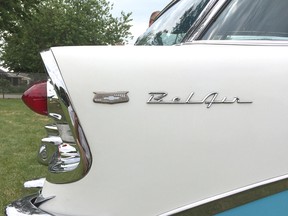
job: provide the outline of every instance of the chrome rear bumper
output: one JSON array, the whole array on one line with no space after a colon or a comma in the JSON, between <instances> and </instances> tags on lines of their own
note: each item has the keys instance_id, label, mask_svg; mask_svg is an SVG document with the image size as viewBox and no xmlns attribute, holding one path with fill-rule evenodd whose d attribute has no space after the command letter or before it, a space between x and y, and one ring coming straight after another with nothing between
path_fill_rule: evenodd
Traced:
<instances>
[{"instance_id":1,"label":"chrome rear bumper","mask_svg":"<svg viewBox=\"0 0 288 216\"><path fill-rule=\"evenodd\" d=\"M6 207L5 214L7 216L16 216L14 215L21 216L32 216L30 215L37 216L53 216L53 214L46 212L38 208L40 204L53 198L55 197L43 198L43 196L39 193L38 193L23 198L16 201L15 201Z\"/></svg>"}]
</instances>

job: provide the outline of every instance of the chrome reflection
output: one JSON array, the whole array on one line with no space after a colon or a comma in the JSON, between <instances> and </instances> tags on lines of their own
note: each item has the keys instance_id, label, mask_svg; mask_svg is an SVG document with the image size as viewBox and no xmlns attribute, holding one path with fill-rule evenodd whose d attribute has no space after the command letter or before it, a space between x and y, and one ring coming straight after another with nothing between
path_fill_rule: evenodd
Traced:
<instances>
[{"instance_id":1,"label":"chrome reflection","mask_svg":"<svg viewBox=\"0 0 288 216\"><path fill-rule=\"evenodd\" d=\"M75 140L74 140L72 132L68 124L64 124L58 123L60 124L57 124L58 131L60 136L63 141L63 142L70 143L75 143Z\"/></svg>"},{"instance_id":2,"label":"chrome reflection","mask_svg":"<svg viewBox=\"0 0 288 216\"><path fill-rule=\"evenodd\" d=\"M67 183L76 181L84 177L88 172L92 164L92 156L87 142L77 116L72 105L71 101L57 64L53 55L52 50L40 53L47 71L50 78L47 83L48 101L48 115L55 120L55 125L57 128L58 137L62 140L59 142L51 142L49 143L45 142L47 138L43 140L39 152L41 155L42 160L48 161L48 170L47 181L54 183ZM48 138L52 138L48 134Z\"/></svg>"},{"instance_id":3,"label":"chrome reflection","mask_svg":"<svg viewBox=\"0 0 288 216\"><path fill-rule=\"evenodd\" d=\"M24 188L43 188L46 178L40 178L38 179L31 180L24 182Z\"/></svg>"},{"instance_id":4,"label":"chrome reflection","mask_svg":"<svg viewBox=\"0 0 288 216\"><path fill-rule=\"evenodd\" d=\"M62 120L62 116L56 113L49 113L48 115L51 117L56 119L57 120Z\"/></svg>"},{"instance_id":5,"label":"chrome reflection","mask_svg":"<svg viewBox=\"0 0 288 216\"><path fill-rule=\"evenodd\" d=\"M71 171L77 168L77 167L80 162L80 155L76 148L76 145L74 148L72 145L65 143L58 146L58 152L54 152L56 153L53 155L52 159L49 164L49 171L53 173L58 173L62 172Z\"/></svg>"},{"instance_id":6,"label":"chrome reflection","mask_svg":"<svg viewBox=\"0 0 288 216\"><path fill-rule=\"evenodd\" d=\"M59 136L59 134L58 129L56 124L49 124L45 126L46 133L50 136Z\"/></svg>"},{"instance_id":7,"label":"chrome reflection","mask_svg":"<svg viewBox=\"0 0 288 216\"><path fill-rule=\"evenodd\" d=\"M62 139L58 136L51 136L47 135L50 137L43 138L41 141L41 144L38 153L38 162L44 165L48 165L50 162L53 155L56 150L57 152L58 147L56 147L62 143Z\"/></svg>"}]
</instances>

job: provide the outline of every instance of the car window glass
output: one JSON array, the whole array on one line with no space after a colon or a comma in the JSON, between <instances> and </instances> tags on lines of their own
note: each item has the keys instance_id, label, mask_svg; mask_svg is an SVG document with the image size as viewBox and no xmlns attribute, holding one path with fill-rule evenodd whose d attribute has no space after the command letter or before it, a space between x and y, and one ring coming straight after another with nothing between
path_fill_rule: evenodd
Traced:
<instances>
[{"instance_id":1,"label":"car window glass","mask_svg":"<svg viewBox=\"0 0 288 216\"><path fill-rule=\"evenodd\" d=\"M286 0L232 0L226 8L222 12L215 21L208 29L201 39L204 40L288 40L288 1Z\"/></svg>"},{"instance_id":2,"label":"car window glass","mask_svg":"<svg viewBox=\"0 0 288 216\"><path fill-rule=\"evenodd\" d=\"M147 29L147 30L143 35L139 37L135 44L136 45L171 45L175 44L180 43L182 39L186 33L198 17L202 11L209 1L210 0L182 0L177 3L169 9L155 21L151 27Z\"/></svg>"}]
</instances>

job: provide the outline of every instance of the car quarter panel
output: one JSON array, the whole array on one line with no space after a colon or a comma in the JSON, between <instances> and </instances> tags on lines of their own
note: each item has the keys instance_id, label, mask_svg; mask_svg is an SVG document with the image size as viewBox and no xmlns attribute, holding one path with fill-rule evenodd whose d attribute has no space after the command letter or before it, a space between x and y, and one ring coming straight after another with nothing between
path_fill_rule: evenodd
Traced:
<instances>
[{"instance_id":1,"label":"car quarter panel","mask_svg":"<svg viewBox=\"0 0 288 216\"><path fill-rule=\"evenodd\" d=\"M159 215L168 211L221 194L284 175L288 173L287 158L288 99L286 100L288 74L286 54L288 46L195 45L167 47L98 46L84 47L67 47L51 48L63 77L74 108L78 116L93 155L93 165L87 176L79 181L65 185L47 183L43 189L43 196L57 196L52 200L41 205L42 209L59 214L63 213L70 215ZM94 92L117 92L127 90L129 99L128 103L110 104L93 103ZM162 100L156 101L155 97L164 92L168 94ZM224 103L235 99L246 103ZM152 95L154 103L147 103ZM79 194L83 194L84 199L79 199Z\"/></svg>"}]
</instances>

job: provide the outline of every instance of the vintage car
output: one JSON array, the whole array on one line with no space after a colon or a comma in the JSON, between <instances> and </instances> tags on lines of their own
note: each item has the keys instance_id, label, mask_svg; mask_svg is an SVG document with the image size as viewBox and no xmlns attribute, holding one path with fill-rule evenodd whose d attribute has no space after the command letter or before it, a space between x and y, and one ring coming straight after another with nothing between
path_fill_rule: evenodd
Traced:
<instances>
[{"instance_id":1,"label":"vintage car","mask_svg":"<svg viewBox=\"0 0 288 216\"><path fill-rule=\"evenodd\" d=\"M288 215L288 209L288 144L288 103L283 95L288 91L288 63L287 59L288 45L287 0L219 0L195 28L188 31L178 46L102 46L54 47L41 53L49 80L34 86L23 94L23 101L34 111L54 119L55 123L46 126L47 137L43 138L38 153L38 160L48 168L45 184L40 192L11 203L6 209L6 215L77 216L122 216L215 215L219 216L250 215Z\"/></svg>"}]
</instances>

